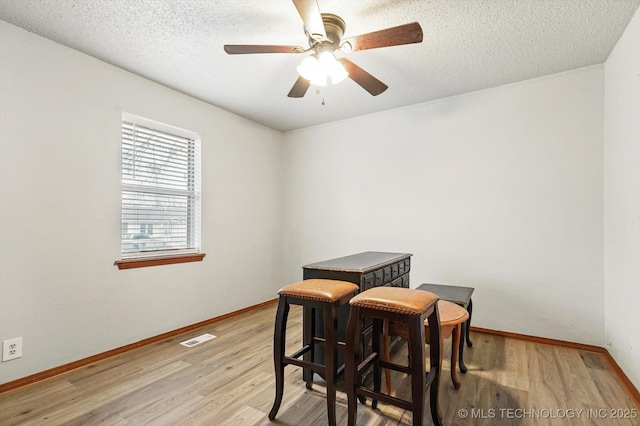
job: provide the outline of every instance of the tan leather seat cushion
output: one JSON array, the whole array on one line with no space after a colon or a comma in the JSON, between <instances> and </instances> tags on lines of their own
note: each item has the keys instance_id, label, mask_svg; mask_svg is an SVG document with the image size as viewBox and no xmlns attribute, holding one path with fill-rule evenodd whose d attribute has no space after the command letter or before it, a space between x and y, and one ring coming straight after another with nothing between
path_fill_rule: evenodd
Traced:
<instances>
[{"instance_id":1,"label":"tan leather seat cushion","mask_svg":"<svg viewBox=\"0 0 640 426\"><path fill-rule=\"evenodd\" d=\"M281 288L278 292L279 295L292 296L305 299L332 302L337 300L350 293L356 293L360 288L355 284L348 282L335 280L317 279L310 279L294 283Z\"/></svg>"},{"instance_id":2,"label":"tan leather seat cushion","mask_svg":"<svg viewBox=\"0 0 640 426\"><path fill-rule=\"evenodd\" d=\"M437 304L438 308L442 337L447 339L451 334L452 328L466 321L469 317L467 310L456 304L442 300L438 300ZM408 328L406 324L395 321L390 321L388 328L388 334L391 336L399 336L408 341ZM425 319L424 323L425 329L426 341L429 342L429 326L428 319Z\"/></svg>"},{"instance_id":3,"label":"tan leather seat cushion","mask_svg":"<svg viewBox=\"0 0 640 426\"><path fill-rule=\"evenodd\" d=\"M412 289L396 287L376 287L365 291L357 295L349 302L353 306L376 309L409 315L419 315L426 311L431 305L437 302L438 296L430 292Z\"/></svg>"}]
</instances>

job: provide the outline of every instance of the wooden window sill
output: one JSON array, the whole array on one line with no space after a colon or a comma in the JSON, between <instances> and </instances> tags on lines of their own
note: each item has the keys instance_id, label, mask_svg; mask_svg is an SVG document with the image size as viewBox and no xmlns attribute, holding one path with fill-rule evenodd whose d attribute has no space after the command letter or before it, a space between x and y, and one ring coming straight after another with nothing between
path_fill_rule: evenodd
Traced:
<instances>
[{"instance_id":1,"label":"wooden window sill","mask_svg":"<svg viewBox=\"0 0 640 426\"><path fill-rule=\"evenodd\" d=\"M177 255L157 257L141 258L117 260L114 263L120 270L153 266L192 262L197 262L202 261L205 256L204 252L191 254Z\"/></svg>"}]
</instances>

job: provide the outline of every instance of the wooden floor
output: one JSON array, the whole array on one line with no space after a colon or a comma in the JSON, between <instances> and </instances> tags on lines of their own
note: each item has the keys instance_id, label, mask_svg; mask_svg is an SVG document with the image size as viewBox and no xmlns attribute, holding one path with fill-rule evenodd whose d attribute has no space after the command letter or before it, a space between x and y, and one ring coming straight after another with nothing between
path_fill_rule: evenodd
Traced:
<instances>
[{"instance_id":1,"label":"wooden floor","mask_svg":"<svg viewBox=\"0 0 640 426\"><path fill-rule=\"evenodd\" d=\"M272 423L267 418L274 396L272 339L275 305L269 305L187 334L155 344L19 389L0 395L0 425L235 425L326 425L324 390L320 380L310 392L301 380L300 369L290 366L285 369L286 377L284 399L276 420ZM601 354L569 349L472 332L474 346L465 352L468 374L459 374L463 386L457 391L452 387L448 360L450 346L446 344L441 387L441 403L446 425L640 425L638 409L622 388ZM358 405L358 425L411 425L411 413L380 403L377 410ZM289 348L296 349L301 337L300 310L292 308L289 325ZM204 333L214 334L218 338L191 348L183 347L178 343ZM392 373L393 391L402 396L408 393L408 380L399 373ZM346 424L346 399L344 393L338 392L337 418L339 424ZM397 344L392 356L397 360L406 359L406 348ZM632 417L635 412L636 419L614 419L614 415ZM426 424L430 424L430 415L425 413Z\"/></svg>"}]
</instances>

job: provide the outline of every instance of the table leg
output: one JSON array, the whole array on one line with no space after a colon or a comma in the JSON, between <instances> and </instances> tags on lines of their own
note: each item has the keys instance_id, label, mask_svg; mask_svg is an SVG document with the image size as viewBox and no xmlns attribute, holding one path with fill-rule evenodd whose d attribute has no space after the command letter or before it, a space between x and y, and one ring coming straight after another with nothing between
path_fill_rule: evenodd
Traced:
<instances>
[{"instance_id":1,"label":"table leg","mask_svg":"<svg viewBox=\"0 0 640 426\"><path fill-rule=\"evenodd\" d=\"M470 327L472 315L472 301L470 298L469 304L467 308L468 314L469 312L469 317L467 321L467 325L465 333L466 340L467 344L470 348L473 344L470 339Z\"/></svg>"}]
</instances>

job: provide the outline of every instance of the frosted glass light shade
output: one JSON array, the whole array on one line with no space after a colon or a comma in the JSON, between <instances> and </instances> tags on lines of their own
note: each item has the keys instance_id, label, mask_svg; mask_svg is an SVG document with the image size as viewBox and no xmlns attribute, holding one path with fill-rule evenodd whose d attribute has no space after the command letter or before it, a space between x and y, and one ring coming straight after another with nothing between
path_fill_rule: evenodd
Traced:
<instances>
[{"instance_id":1,"label":"frosted glass light shade","mask_svg":"<svg viewBox=\"0 0 640 426\"><path fill-rule=\"evenodd\" d=\"M329 52L323 52L319 54L318 62L323 73L331 79L332 84L338 83L346 78L348 74L343 65L337 59L333 53Z\"/></svg>"},{"instance_id":2,"label":"frosted glass light shade","mask_svg":"<svg viewBox=\"0 0 640 426\"><path fill-rule=\"evenodd\" d=\"M317 59L315 55L312 55L307 57L298 65L297 70L300 76L310 81L314 79L318 71L319 64Z\"/></svg>"},{"instance_id":3,"label":"frosted glass light shade","mask_svg":"<svg viewBox=\"0 0 640 426\"><path fill-rule=\"evenodd\" d=\"M314 54L307 57L302 62L297 68L298 73L304 78L310 81L312 85L326 86L330 78L332 84L338 83L346 78L348 74L343 65L336 58L332 52L325 51L318 54Z\"/></svg>"}]
</instances>

